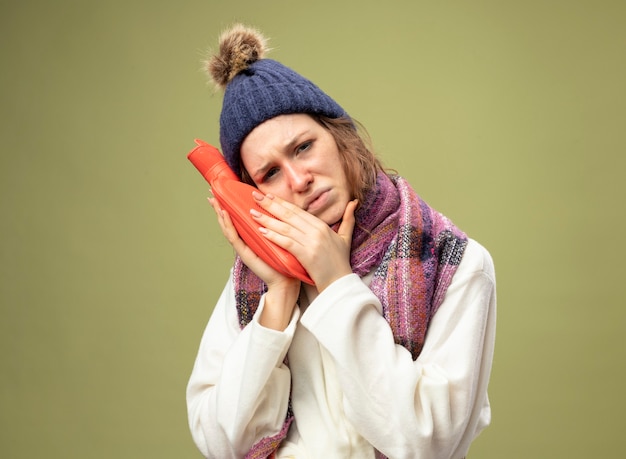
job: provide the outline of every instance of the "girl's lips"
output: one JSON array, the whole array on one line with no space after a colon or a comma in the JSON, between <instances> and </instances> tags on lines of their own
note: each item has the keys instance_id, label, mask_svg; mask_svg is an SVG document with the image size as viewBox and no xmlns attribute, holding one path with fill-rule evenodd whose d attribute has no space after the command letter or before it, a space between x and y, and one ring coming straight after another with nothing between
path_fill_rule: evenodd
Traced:
<instances>
[{"instance_id":1,"label":"girl's lips","mask_svg":"<svg viewBox=\"0 0 626 459\"><path fill-rule=\"evenodd\" d=\"M312 198L305 206L305 210L311 213L319 209L324 206L328 202L329 198L329 190L322 190L316 193Z\"/></svg>"}]
</instances>

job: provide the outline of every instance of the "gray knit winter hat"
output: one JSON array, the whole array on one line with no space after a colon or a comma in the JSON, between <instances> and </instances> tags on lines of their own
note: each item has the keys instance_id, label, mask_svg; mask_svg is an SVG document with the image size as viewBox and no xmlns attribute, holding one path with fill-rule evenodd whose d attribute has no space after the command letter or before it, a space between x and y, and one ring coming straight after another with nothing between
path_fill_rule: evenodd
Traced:
<instances>
[{"instance_id":1,"label":"gray knit winter hat","mask_svg":"<svg viewBox=\"0 0 626 459\"><path fill-rule=\"evenodd\" d=\"M236 25L221 35L219 51L207 61L207 70L216 85L225 90L220 120L220 143L226 160L235 173L241 177L240 162L240 148L246 136L257 126L267 120L282 114L306 113L326 116L330 118L348 117L347 113L330 97L310 81L277 61L263 58L267 50L265 38L257 30L240 25Z\"/></svg>"}]
</instances>

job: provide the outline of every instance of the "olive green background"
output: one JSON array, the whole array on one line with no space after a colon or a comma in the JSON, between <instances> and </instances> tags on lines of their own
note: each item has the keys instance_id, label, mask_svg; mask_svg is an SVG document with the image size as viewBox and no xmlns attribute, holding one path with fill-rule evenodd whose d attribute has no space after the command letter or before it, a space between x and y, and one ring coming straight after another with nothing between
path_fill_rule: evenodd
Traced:
<instances>
[{"instance_id":1,"label":"olive green background","mask_svg":"<svg viewBox=\"0 0 626 459\"><path fill-rule=\"evenodd\" d=\"M256 25L272 38L273 56L315 81L367 127L385 164L409 178L421 195L490 250L497 266L499 307L497 346L490 389L494 421L472 446L470 458L602 458L623 456L626 355L624 341L624 184L626 137L626 4L621 1L261 1L44 1L0 2L0 186L1 220L0 257L0 456L4 458L199 458L188 432L184 391L203 329L226 278L233 253L220 235L206 198L209 189L185 158L196 136L216 144L221 95L209 86L199 63L224 28L236 20Z\"/></svg>"}]
</instances>

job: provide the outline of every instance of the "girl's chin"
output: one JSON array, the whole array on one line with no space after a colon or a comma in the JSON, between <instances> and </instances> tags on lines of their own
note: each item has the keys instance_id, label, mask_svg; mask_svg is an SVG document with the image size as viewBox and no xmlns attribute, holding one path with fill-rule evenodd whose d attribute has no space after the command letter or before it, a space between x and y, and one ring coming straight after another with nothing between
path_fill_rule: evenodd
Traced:
<instances>
[{"instance_id":1,"label":"girl's chin","mask_svg":"<svg viewBox=\"0 0 626 459\"><path fill-rule=\"evenodd\" d=\"M329 226L333 227L341 222L343 215L343 211L339 211L335 209L328 209L317 216L321 220L325 222Z\"/></svg>"}]
</instances>

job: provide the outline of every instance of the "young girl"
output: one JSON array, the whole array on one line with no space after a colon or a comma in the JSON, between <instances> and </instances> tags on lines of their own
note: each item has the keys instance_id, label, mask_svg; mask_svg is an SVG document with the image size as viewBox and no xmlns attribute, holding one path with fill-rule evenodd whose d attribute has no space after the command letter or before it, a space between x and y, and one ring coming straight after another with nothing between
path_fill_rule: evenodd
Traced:
<instances>
[{"instance_id":1,"label":"young girl","mask_svg":"<svg viewBox=\"0 0 626 459\"><path fill-rule=\"evenodd\" d=\"M465 457L474 438L491 422L487 391L495 338L495 271L488 251L427 205L401 176L386 173L359 133L358 124L331 98L310 81L276 61L265 58L265 39L257 31L238 25L222 35L219 52L207 63L211 76L225 91L220 122L220 143L227 162L243 180L255 186L254 199L275 219L250 209L262 235L292 253L305 268L315 285L284 276L267 265L240 239L228 215L214 199L210 199L222 231L237 253L228 281L206 327L186 392L191 433L199 449L208 458L453 458Z\"/></svg>"}]
</instances>

